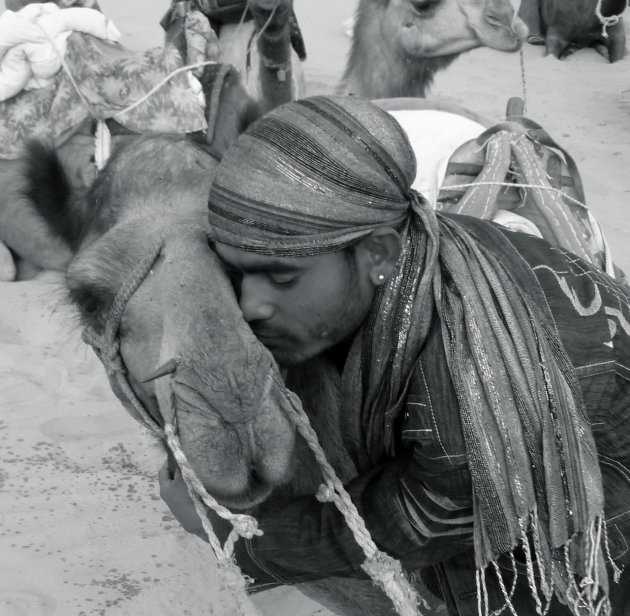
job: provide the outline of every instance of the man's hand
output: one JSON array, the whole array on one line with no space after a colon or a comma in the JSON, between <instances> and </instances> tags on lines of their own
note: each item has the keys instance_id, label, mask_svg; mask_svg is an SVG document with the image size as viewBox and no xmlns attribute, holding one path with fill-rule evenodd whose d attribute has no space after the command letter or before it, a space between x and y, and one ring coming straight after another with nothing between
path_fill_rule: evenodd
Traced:
<instances>
[{"instance_id":1,"label":"man's hand","mask_svg":"<svg viewBox=\"0 0 630 616\"><path fill-rule=\"evenodd\" d=\"M168 459L159 471L158 477L160 489L160 496L165 501L174 517L178 520L182 527L188 532L198 536L205 541L209 541L207 535L203 528L201 520L196 512L194 504L190 496L185 482L178 466L172 474Z\"/></svg>"}]
</instances>

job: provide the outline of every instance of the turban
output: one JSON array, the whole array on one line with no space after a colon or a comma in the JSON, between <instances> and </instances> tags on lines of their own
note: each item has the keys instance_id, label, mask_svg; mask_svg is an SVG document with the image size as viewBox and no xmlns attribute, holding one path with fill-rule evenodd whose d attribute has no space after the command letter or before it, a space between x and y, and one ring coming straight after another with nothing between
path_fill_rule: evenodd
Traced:
<instances>
[{"instance_id":1,"label":"turban","mask_svg":"<svg viewBox=\"0 0 630 616\"><path fill-rule=\"evenodd\" d=\"M409 191L416 174L415 158L406 134L389 114L365 100L349 97L326 97L320 96L293 102L272 111L250 127L228 151L221 162L210 191L209 208L212 237L218 241L255 252L280 256L312 255L336 250L357 241L379 226L403 227L410 209Z\"/></svg>"},{"instance_id":2,"label":"turban","mask_svg":"<svg viewBox=\"0 0 630 616\"><path fill-rule=\"evenodd\" d=\"M410 187L415 175L415 161L408 139L392 117L374 105L361 99L323 96L285 104L259 120L243 133L221 162L209 196L211 236L217 241L260 254L283 256L316 255L346 247L382 225L399 229L403 249L390 280L377 291L368 317L354 339L342 374L342 407L364 436L364 451L352 452L363 468L383 462L383 453L395 454L392 427L404 403L405 392L431 327L438 327L456 397L473 485L474 547L478 571L496 563L500 555L524 546L530 575L536 560L546 589L554 589L565 602L582 604L590 615L598 610L597 586L607 589L602 483L593 436L589 426L576 377L537 279L506 237L491 223L435 213ZM534 538L533 557L530 551L528 534ZM441 410L439 399L432 406Z\"/></svg>"}]
</instances>

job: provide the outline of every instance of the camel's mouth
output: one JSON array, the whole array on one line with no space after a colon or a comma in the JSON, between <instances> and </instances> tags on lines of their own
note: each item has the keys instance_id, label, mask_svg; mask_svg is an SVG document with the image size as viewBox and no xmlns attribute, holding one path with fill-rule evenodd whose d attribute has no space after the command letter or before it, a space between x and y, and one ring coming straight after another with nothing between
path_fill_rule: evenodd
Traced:
<instances>
[{"instance_id":1,"label":"camel's mouth","mask_svg":"<svg viewBox=\"0 0 630 616\"><path fill-rule=\"evenodd\" d=\"M242 511L248 510L264 502L272 493L274 486L253 470L250 475L248 484L246 488L237 492L232 492L222 487L206 486L219 503L228 508L233 510Z\"/></svg>"},{"instance_id":2,"label":"camel's mouth","mask_svg":"<svg viewBox=\"0 0 630 616\"><path fill-rule=\"evenodd\" d=\"M470 24L481 44L497 51L512 52L520 50L529 33L528 29L523 20L517 17L510 21L506 21L505 16L496 16L488 13L479 24Z\"/></svg>"}]
</instances>

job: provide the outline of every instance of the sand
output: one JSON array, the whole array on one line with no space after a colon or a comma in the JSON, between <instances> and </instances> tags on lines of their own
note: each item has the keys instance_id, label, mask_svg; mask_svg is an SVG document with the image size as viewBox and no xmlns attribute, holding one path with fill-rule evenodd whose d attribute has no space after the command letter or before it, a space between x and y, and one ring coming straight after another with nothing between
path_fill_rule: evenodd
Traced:
<instances>
[{"instance_id":1,"label":"sand","mask_svg":"<svg viewBox=\"0 0 630 616\"><path fill-rule=\"evenodd\" d=\"M160 450L127 415L111 393L100 364L82 341L61 289L62 276L46 272L33 281L0 284L0 616L199 616L236 614L232 597L216 583L215 561L208 546L181 530L159 498L156 475L163 459ZM589 206L604 228L616 262L630 273L629 222L624 209L630 193L630 174L624 168L630 152L630 58L611 66L592 50L582 50L564 62L542 57L541 48L526 46L524 54L525 78L523 82L519 55L480 49L464 55L438 77L429 97L446 97L496 122L503 118L508 97L526 95L527 115L542 124L575 158L582 173ZM331 92L341 75L350 41L343 33L342 22L353 14L355 0L295 0L310 57L304 66L310 94ZM167 0L99 0L105 12L115 20L129 47L141 49L161 43L158 21L168 4ZM278 589L255 598L263 614L278 616L323 616L330 613L290 589Z\"/></svg>"}]
</instances>

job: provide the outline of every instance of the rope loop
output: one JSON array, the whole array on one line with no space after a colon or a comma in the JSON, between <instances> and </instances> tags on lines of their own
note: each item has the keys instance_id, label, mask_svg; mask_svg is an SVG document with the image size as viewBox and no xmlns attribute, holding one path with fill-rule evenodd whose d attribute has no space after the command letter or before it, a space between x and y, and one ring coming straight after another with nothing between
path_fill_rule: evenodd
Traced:
<instances>
[{"instance_id":1,"label":"rope loop","mask_svg":"<svg viewBox=\"0 0 630 616\"><path fill-rule=\"evenodd\" d=\"M615 14L608 16L604 16L602 12L602 4L603 0L598 0L597 4L595 8L595 13L597 17L602 25L602 35L604 38L608 38L607 28L616 25L620 20L620 15Z\"/></svg>"}]
</instances>

